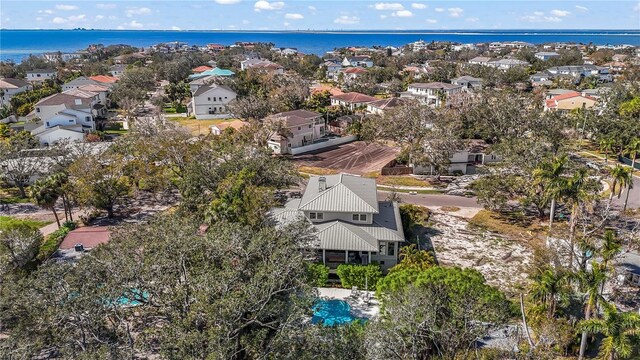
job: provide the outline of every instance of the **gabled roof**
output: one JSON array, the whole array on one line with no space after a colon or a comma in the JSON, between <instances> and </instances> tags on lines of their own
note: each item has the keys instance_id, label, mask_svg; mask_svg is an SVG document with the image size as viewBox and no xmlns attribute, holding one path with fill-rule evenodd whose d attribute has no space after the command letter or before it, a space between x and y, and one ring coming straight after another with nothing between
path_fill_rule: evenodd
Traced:
<instances>
[{"instance_id":1,"label":"gabled roof","mask_svg":"<svg viewBox=\"0 0 640 360\"><path fill-rule=\"evenodd\" d=\"M30 83L21 79L9 78L2 78L4 79L0 79L0 88L5 89L15 89L26 86L30 85Z\"/></svg>"},{"instance_id":2,"label":"gabled roof","mask_svg":"<svg viewBox=\"0 0 640 360\"><path fill-rule=\"evenodd\" d=\"M75 101L79 98L81 105L90 106L91 102L92 102L90 98L79 97L69 94L64 93L58 93L44 98L37 102L35 106L65 105L67 107L71 107L78 106Z\"/></svg>"},{"instance_id":3,"label":"gabled roof","mask_svg":"<svg viewBox=\"0 0 640 360\"><path fill-rule=\"evenodd\" d=\"M32 70L26 71L26 73L54 73L57 71L54 69L36 69Z\"/></svg>"},{"instance_id":4,"label":"gabled roof","mask_svg":"<svg viewBox=\"0 0 640 360\"><path fill-rule=\"evenodd\" d=\"M589 96L582 96L581 93L577 92L569 92L571 93L567 93L555 96L551 99L558 101L572 98L577 97L582 97L595 101L596 99Z\"/></svg>"},{"instance_id":5,"label":"gabled roof","mask_svg":"<svg viewBox=\"0 0 640 360\"><path fill-rule=\"evenodd\" d=\"M314 225L317 229L316 235L320 241L320 248L338 250L365 251L378 252L378 240L373 236L358 226L340 221L332 222Z\"/></svg>"},{"instance_id":6,"label":"gabled roof","mask_svg":"<svg viewBox=\"0 0 640 360\"><path fill-rule=\"evenodd\" d=\"M114 83L118 81L118 79L114 77L110 76L101 75L97 75L95 76L91 76L90 79L96 81L100 83Z\"/></svg>"},{"instance_id":7,"label":"gabled roof","mask_svg":"<svg viewBox=\"0 0 640 360\"><path fill-rule=\"evenodd\" d=\"M288 127L296 126L308 123L317 118L322 117L322 114L310 111L304 110L294 110L292 111L284 112L276 114L269 116L269 118L276 119L283 119Z\"/></svg>"},{"instance_id":8,"label":"gabled roof","mask_svg":"<svg viewBox=\"0 0 640 360\"><path fill-rule=\"evenodd\" d=\"M198 74L193 74L188 77L192 78L195 78L214 75L212 76L232 76L236 74L233 71L216 67L210 70L205 71Z\"/></svg>"},{"instance_id":9,"label":"gabled roof","mask_svg":"<svg viewBox=\"0 0 640 360\"><path fill-rule=\"evenodd\" d=\"M67 82L62 85L67 86L74 86L78 87L82 85L92 84L97 85L101 84L99 82L83 76L76 78Z\"/></svg>"},{"instance_id":10,"label":"gabled roof","mask_svg":"<svg viewBox=\"0 0 640 360\"><path fill-rule=\"evenodd\" d=\"M367 105L382 110L389 108L400 106L407 103L406 98L393 97L391 98L383 99L372 102Z\"/></svg>"},{"instance_id":11,"label":"gabled roof","mask_svg":"<svg viewBox=\"0 0 640 360\"><path fill-rule=\"evenodd\" d=\"M82 85L77 88L80 90L94 92L99 93L97 92L102 92L109 91L109 88L105 86L96 84L85 84L87 85Z\"/></svg>"},{"instance_id":12,"label":"gabled roof","mask_svg":"<svg viewBox=\"0 0 640 360\"><path fill-rule=\"evenodd\" d=\"M95 97L99 94L98 93L87 91L86 91L79 89L72 89L65 91L62 93L66 94L82 98L91 98Z\"/></svg>"},{"instance_id":13,"label":"gabled roof","mask_svg":"<svg viewBox=\"0 0 640 360\"><path fill-rule=\"evenodd\" d=\"M466 76L461 76L457 78L452 79L451 81L454 82L462 81L471 82L481 82L482 80L482 78L478 78L470 76L468 76L464 75Z\"/></svg>"},{"instance_id":14,"label":"gabled roof","mask_svg":"<svg viewBox=\"0 0 640 360\"><path fill-rule=\"evenodd\" d=\"M225 85L212 84L209 84L198 87L198 89L194 92L193 96L195 97L206 93L212 90L219 89L223 89L230 92L235 93L232 89Z\"/></svg>"},{"instance_id":15,"label":"gabled roof","mask_svg":"<svg viewBox=\"0 0 640 360\"><path fill-rule=\"evenodd\" d=\"M365 103L372 102L377 100L377 98L356 92L351 92L340 95L334 96L333 95L332 99L335 99L350 103Z\"/></svg>"},{"instance_id":16,"label":"gabled roof","mask_svg":"<svg viewBox=\"0 0 640 360\"><path fill-rule=\"evenodd\" d=\"M310 211L335 212L356 213L379 213L375 179L365 178L351 175L340 174L323 176L326 180L326 190L320 191L319 184L320 177L311 177L301 200L299 210Z\"/></svg>"},{"instance_id":17,"label":"gabled roof","mask_svg":"<svg viewBox=\"0 0 640 360\"><path fill-rule=\"evenodd\" d=\"M209 66L206 66L202 65L204 66L199 66L191 70L195 73L200 73L205 71L212 70L213 68Z\"/></svg>"}]
</instances>

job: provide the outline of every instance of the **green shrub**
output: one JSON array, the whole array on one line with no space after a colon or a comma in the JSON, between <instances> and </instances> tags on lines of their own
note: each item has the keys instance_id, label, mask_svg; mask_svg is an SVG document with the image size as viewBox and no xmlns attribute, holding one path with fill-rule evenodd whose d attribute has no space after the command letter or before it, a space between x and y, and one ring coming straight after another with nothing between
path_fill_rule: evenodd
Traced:
<instances>
[{"instance_id":1,"label":"green shrub","mask_svg":"<svg viewBox=\"0 0 640 360\"><path fill-rule=\"evenodd\" d=\"M342 286L345 288L352 288L354 285L361 289L375 289L377 283L380 278L382 278L382 271L379 265L375 264L363 265L355 265L343 264L338 266L337 273L341 281Z\"/></svg>"},{"instance_id":2,"label":"green shrub","mask_svg":"<svg viewBox=\"0 0 640 360\"><path fill-rule=\"evenodd\" d=\"M40 221L28 219L21 219L15 218L8 216L0 216L0 231L6 231L17 230L25 228L31 230L37 230L46 225L50 223L45 221Z\"/></svg>"},{"instance_id":3,"label":"green shrub","mask_svg":"<svg viewBox=\"0 0 640 360\"><path fill-rule=\"evenodd\" d=\"M329 274L329 268L323 264L319 263L313 263L308 265L309 283L313 286L318 287L322 287L326 286L328 280Z\"/></svg>"},{"instance_id":4,"label":"green shrub","mask_svg":"<svg viewBox=\"0 0 640 360\"><path fill-rule=\"evenodd\" d=\"M47 259L57 250L61 243L70 231L76 228L76 224L72 222L67 221L57 230L47 236L44 241L40 247L39 253L37 256L37 260L43 261Z\"/></svg>"},{"instance_id":5,"label":"green shrub","mask_svg":"<svg viewBox=\"0 0 640 360\"><path fill-rule=\"evenodd\" d=\"M165 113L170 114L174 114L176 113L176 109L174 108L165 108L163 109Z\"/></svg>"},{"instance_id":6,"label":"green shrub","mask_svg":"<svg viewBox=\"0 0 640 360\"><path fill-rule=\"evenodd\" d=\"M405 237L409 241L413 240L416 234L416 230L420 227L426 227L430 214L429 210L425 207L409 204L403 204L399 206L400 215Z\"/></svg>"}]
</instances>

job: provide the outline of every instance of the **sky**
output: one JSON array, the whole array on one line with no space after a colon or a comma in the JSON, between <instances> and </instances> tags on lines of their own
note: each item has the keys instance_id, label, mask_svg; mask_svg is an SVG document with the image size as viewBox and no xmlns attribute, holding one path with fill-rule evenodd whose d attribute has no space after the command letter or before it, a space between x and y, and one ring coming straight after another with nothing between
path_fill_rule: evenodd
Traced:
<instances>
[{"instance_id":1,"label":"sky","mask_svg":"<svg viewBox=\"0 0 640 360\"><path fill-rule=\"evenodd\" d=\"M251 0L186 0L132 1L112 0L56 1L0 0L0 28L11 29L70 29L74 28L140 30L395 30L500 29L629 29L640 30L640 1L547 1L543 0L479 1L363 1Z\"/></svg>"}]
</instances>

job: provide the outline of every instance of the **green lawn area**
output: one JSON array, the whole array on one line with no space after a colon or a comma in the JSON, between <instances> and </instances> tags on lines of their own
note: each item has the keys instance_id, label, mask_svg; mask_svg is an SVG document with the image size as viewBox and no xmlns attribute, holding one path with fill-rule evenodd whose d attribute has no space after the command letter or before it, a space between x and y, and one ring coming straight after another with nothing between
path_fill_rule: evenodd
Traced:
<instances>
[{"instance_id":1,"label":"green lawn area","mask_svg":"<svg viewBox=\"0 0 640 360\"><path fill-rule=\"evenodd\" d=\"M301 166L297 168L299 172L306 174L317 175L328 175L336 174L340 173L336 170L325 168L316 167L308 166Z\"/></svg>"},{"instance_id":2,"label":"green lawn area","mask_svg":"<svg viewBox=\"0 0 640 360\"><path fill-rule=\"evenodd\" d=\"M129 130L121 129L111 129L109 130L105 130L104 132L105 134L120 135L126 134L128 131Z\"/></svg>"},{"instance_id":3,"label":"green lawn area","mask_svg":"<svg viewBox=\"0 0 640 360\"><path fill-rule=\"evenodd\" d=\"M174 122L186 127L195 135L205 135L210 133L209 127L212 125L216 125L225 122L232 121L236 119L223 119L203 120L199 120L186 117L168 117L167 119Z\"/></svg>"},{"instance_id":4,"label":"green lawn area","mask_svg":"<svg viewBox=\"0 0 640 360\"><path fill-rule=\"evenodd\" d=\"M40 221L28 219L20 219L8 216L0 216L0 230L7 230L12 228L25 226L34 230L36 230L42 227L51 223L47 221Z\"/></svg>"}]
</instances>

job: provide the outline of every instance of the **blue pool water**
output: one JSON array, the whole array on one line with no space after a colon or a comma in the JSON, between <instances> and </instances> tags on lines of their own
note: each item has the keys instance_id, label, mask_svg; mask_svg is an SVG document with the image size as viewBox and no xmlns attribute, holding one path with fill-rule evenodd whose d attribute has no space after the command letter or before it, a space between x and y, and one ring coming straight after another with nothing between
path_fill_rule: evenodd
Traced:
<instances>
[{"instance_id":1,"label":"blue pool water","mask_svg":"<svg viewBox=\"0 0 640 360\"><path fill-rule=\"evenodd\" d=\"M141 291L137 289L131 289L130 294L124 295L116 299L115 303L120 306L125 306L129 307L142 305L142 301L146 301L150 295L145 291Z\"/></svg>"},{"instance_id":2,"label":"blue pool water","mask_svg":"<svg viewBox=\"0 0 640 360\"><path fill-rule=\"evenodd\" d=\"M313 306L313 311L312 324L321 324L325 326L332 326L348 324L357 319L356 317L351 314L351 309L349 304L342 300L320 300Z\"/></svg>"}]
</instances>

